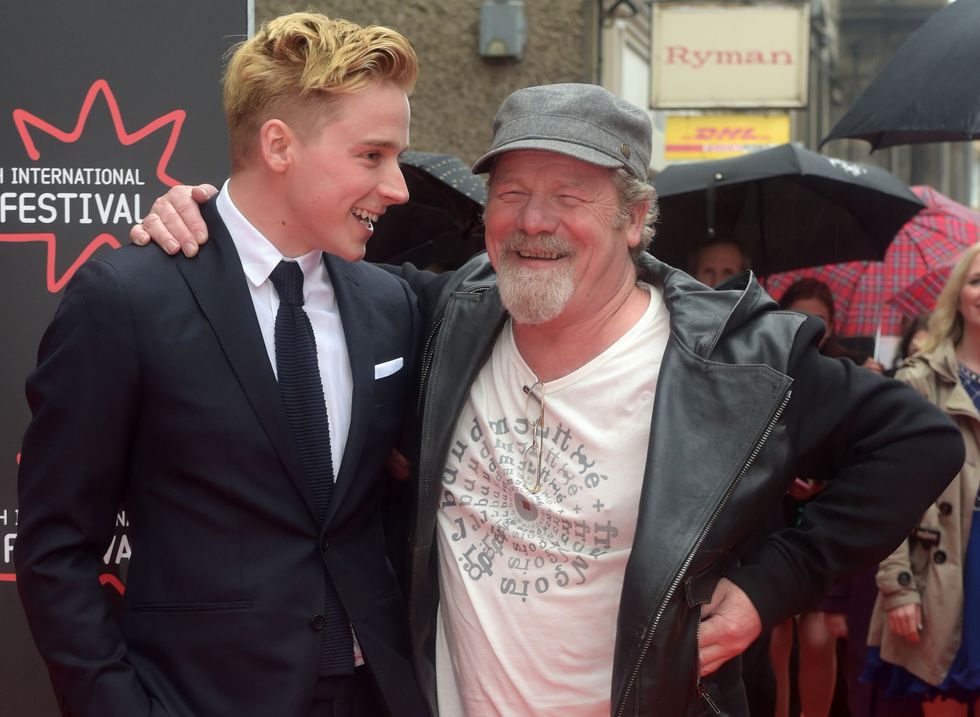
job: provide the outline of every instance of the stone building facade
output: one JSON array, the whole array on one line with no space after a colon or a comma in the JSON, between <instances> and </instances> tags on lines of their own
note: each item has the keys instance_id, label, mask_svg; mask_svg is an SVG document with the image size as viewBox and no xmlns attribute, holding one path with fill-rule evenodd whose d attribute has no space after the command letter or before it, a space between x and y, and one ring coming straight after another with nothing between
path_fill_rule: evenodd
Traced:
<instances>
[{"instance_id":1,"label":"stone building facade","mask_svg":"<svg viewBox=\"0 0 980 717\"><path fill-rule=\"evenodd\" d=\"M412 99L412 149L456 154L470 162L482 154L489 142L492 118L503 99L517 88L537 84L591 81L592 21L589 10L594 3L582 0L530 0L523 5L528 31L522 61L484 60L478 53L480 10L484 0L314 0L310 2L255 0L256 23L281 13L308 8L363 24L383 24L399 30L411 40L420 59L421 75Z\"/></svg>"},{"instance_id":2,"label":"stone building facade","mask_svg":"<svg viewBox=\"0 0 980 717\"><path fill-rule=\"evenodd\" d=\"M522 5L528 33L522 60L488 60L478 55L480 10L484 4L506 0L255 0L256 23L283 12L309 8L362 23L378 23L395 27L411 39L419 55L422 72L413 100L412 143L414 149L452 153L470 161L479 156L489 141L491 120L498 105L511 91L524 86L555 82L597 82L638 105L648 106L652 0L509 0ZM791 111L793 140L813 150L898 45L948 0L809 0L811 9L809 100L806 109ZM976 165L971 144L960 143L894 148L869 154L867 142L840 140L828 144L822 152L851 160L880 164L910 184L926 183L967 204L971 198L971 176ZM650 112L656 128L652 169L663 168L663 134L665 113ZM742 0L720 0L743 5ZM623 18L623 10L636 12Z\"/></svg>"}]
</instances>

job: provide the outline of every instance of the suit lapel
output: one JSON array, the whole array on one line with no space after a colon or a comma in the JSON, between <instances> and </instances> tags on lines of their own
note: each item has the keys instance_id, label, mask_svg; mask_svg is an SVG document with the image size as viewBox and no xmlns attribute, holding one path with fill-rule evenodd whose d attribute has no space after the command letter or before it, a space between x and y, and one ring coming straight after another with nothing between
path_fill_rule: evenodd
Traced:
<instances>
[{"instance_id":1,"label":"suit lapel","mask_svg":"<svg viewBox=\"0 0 980 717\"><path fill-rule=\"evenodd\" d=\"M351 369L352 381L351 420L342 463L337 470L335 486L326 521L334 515L355 477L364 447L372 408L374 403L374 380L375 350L373 330L372 300L366 287L360 285L351 264L337 257L324 253L324 259L337 300L345 337Z\"/></svg>"},{"instance_id":2,"label":"suit lapel","mask_svg":"<svg viewBox=\"0 0 980 717\"><path fill-rule=\"evenodd\" d=\"M290 430L278 387L255 314L246 279L234 244L212 201L201 208L208 227L210 242L193 261L179 261L177 265L222 346L230 364L279 458L313 516L316 516L310 486L303 473L299 454Z\"/></svg>"}]
</instances>

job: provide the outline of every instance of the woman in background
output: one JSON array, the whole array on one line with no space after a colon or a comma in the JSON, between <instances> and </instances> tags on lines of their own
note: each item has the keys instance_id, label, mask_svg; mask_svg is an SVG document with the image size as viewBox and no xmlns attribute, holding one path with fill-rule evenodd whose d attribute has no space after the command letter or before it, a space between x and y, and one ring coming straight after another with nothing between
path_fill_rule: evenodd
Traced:
<instances>
[{"instance_id":1,"label":"woman in background","mask_svg":"<svg viewBox=\"0 0 980 717\"><path fill-rule=\"evenodd\" d=\"M791 702L791 656L795 628L798 656L797 685L801 712L808 717L829 717L834 700L837 674L837 638L847 636L847 626L842 613L816 609L799 615L793 620L788 620L774 628L771 639L770 654L777 684L775 717L789 717ZM834 300L830 287L816 278L803 278L793 283L781 297L780 306L785 309L819 317L825 322L826 330L820 348L821 353L834 357L845 357L860 363L861 358L841 345L834 332ZM823 483L798 476L794 481L786 498L787 522L797 523L805 505L823 489ZM882 367L874 359L868 359L862 364L881 373Z\"/></svg>"},{"instance_id":2,"label":"woman in background","mask_svg":"<svg viewBox=\"0 0 980 717\"><path fill-rule=\"evenodd\" d=\"M980 243L967 250L955 266L928 323L929 333L919 355L915 355L896 375L946 412L960 428L966 447L966 461L960 473L923 517L910 536L879 566L876 580L879 590L869 632L869 652L864 678L883 687L886 696L912 695L922 699L925 717L965 717L980 695L980 528L974 519L980 478L980 305Z\"/></svg>"},{"instance_id":3,"label":"woman in background","mask_svg":"<svg viewBox=\"0 0 980 717\"><path fill-rule=\"evenodd\" d=\"M824 321L826 329L820 348L821 353L828 356L849 358L864 367L882 374L883 366L872 357L864 357L842 345L835 332L834 297L828 285L819 279L807 277L797 280L787 288L779 302L781 308L819 317Z\"/></svg>"},{"instance_id":4,"label":"woman in background","mask_svg":"<svg viewBox=\"0 0 980 717\"><path fill-rule=\"evenodd\" d=\"M906 363L906 359L915 354L920 352L923 345L928 336L928 315L918 315L907 322L900 338L892 368L885 372L886 376L894 377L898 370Z\"/></svg>"}]
</instances>

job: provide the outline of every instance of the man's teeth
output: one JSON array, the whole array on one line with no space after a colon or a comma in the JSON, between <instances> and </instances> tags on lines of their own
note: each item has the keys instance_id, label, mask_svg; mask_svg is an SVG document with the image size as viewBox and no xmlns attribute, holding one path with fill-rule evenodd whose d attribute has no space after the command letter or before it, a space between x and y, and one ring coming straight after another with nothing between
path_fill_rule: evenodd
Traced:
<instances>
[{"instance_id":1,"label":"man's teeth","mask_svg":"<svg viewBox=\"0 0 980 717\"><path fill-rule=\"evenodd\" d=\"M354 208L351 213L369 230L373 231L374 223L379 219L379 215L360 209Z\"/></svg>"},{"instance_id":2,"label":"man's teeth","mask_svg":"<svg viewBox=\"0 0 980 717\"><path fill-rule=\"evenodd\" d=\"M546 259L558 259L560 255L556 252L548 253L540 253L525 251L518 251L519 256L523 258Z\"/></svg>"}]
</instances>

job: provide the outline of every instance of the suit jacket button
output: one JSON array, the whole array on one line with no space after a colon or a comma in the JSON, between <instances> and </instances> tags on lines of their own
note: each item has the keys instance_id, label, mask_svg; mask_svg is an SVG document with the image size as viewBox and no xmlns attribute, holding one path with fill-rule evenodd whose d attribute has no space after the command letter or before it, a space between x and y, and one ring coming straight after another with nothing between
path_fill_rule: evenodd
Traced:
<instances>
[{"instance_id":1,"label":"suit jacket button","mask_svg":"<svg viewBox=\"0 0 980 717\"><path fill-rule=\"evenodd\" d=\"M936 564L942 564L946 562L947 556L945 552L941 550L936 550L933 555L933 562Z\"/></svg>"},{"instance_id":2,"label":"suit jacket button","mask_svg":"<svg viewBox=\"0 0 980 717\"><path fill-rule=\"evenodd\" d=\"M313 630L318 631L322 630L325 625L325 618L319 614L315 614L310 620L310 625Z\"/></svg>"},{"instance_id":3,"label":"suit jacket button","mask_svg":"<svg viewBox=\"0 0 980 717\"><path fill-rule=\"evenodd\" d=\"M322 551L327 551L329 547L329 541L325 535L321 540L320 545Z\"/></svg>"},{"instance_id":4,"label":"suit jacket button","mask_svg":"<svg viewBox=\"0 0 980 717\"><path fill-rule=\"evenodd\" d=\"M938 505L939 511L942 516L949 516L952 511L952 505L948 502L943 502Z\"/></svg>"},{"instance_id":5,"label":"suit jacket button","mask_svg":"<svg viewBox=\"0 0 980 717\"><path fill-rule=\"evenodd\" d=\"M897 578L898 583L903 586L908 586L911 582L911 577L910 573L906 572L901 572Z\"/></svg>"}]
</instances>

